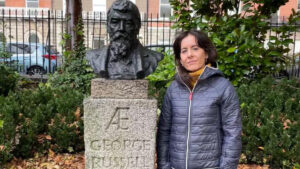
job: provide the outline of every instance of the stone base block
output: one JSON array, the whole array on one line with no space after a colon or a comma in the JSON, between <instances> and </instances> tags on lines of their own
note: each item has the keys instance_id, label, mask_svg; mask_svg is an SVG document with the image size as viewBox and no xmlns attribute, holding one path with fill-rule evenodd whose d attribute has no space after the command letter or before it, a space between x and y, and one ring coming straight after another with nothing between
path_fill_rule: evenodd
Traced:
<instances>
[{"instance_id":1,"label":"stone base block","mask_svg":"<svg viewBox=\"0 0 300 169\"><path fill-rule=\"evenodd\" d=\"M114 80L110 79L96 78L98 79L93 79L91 83L91 97L94 98L107 98L126 99L147 99L148 97L148 81L146 80Z\"/></svg>"},{"instance_id":2,"label":"stone base block","mask_svg":"<svg viewBox=\"0 0 300 169\"><path fill-rule=\"evenodd\" d=\"M115 99L105 98L101 99L89 98L84 100L84 129L85 151L85 169L154 169L155 153L155 138L157 111L157 101L149 99Z\"/></svg>"}]
</instances>

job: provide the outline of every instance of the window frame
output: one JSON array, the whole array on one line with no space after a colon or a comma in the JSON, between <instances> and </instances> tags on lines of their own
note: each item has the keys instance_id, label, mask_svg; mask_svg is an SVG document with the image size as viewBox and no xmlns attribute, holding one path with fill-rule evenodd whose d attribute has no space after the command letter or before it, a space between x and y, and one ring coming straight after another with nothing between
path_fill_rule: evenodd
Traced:
<instances>
[{"instance_id":1,"label":"window frame","mask_svg":"<svg viewBox=\"0 0 300 169\"><path fill-rule=\"evenodd\" d=\"M39 43L40 40L37 34L35 33L30 33L28 37L28 42L31 43ZM35 42L31 41L31 37L32 39L35 34Z\"/></svg>"},{"instance_id":2,"label":"window frame","mask_svg":"<svg viewBox=\"0 0 300 169\"><path fill-rule=\"evenodd\" d=\"M93 36L92 41L92 49L96 49L100 49L102 47L106 46L105 45L105 38L97 36ZM98 41L99 45L98 47L100 48L98 48L97 47L97 45L95 45L95 41Z\"/></svg>"},{"instance_id":3,"label":"window frame","mask_svg":"<svg viewBox=\"0 0 300 169\"><path fill-rule=\"evenodd\" d=\"M39 6L39 0L26 0L26 8L38 8ZM37 3L37 7L28 7L28 3Z\"/></svg>"},{"instance_id":4,"label":"window frame","mask_svg":"<svg viewBox=\"0 0 300 169\"><path fill-rule=\"evenodd\" d=\"M5 0L0 0L0 4L3 3L3 5L0 5L0 7L5 7Z\"/></svg>"},{"instance_id":5,"label":"window frame","mask_svg":"<svg viewBox=\"0 0 300 169\"><path fill-rule=\"evenodd\" d=\"M162 19L167 19L171 16L173 15L172 14L173 10L169 1L166 3L162 3L162 0L159 0L159 18ZM170 7L170 11L171 9L170 13L171 15L169 16L167 16L163 17L161 9L162 6L166 6Z\"/></svg>"},{"instance_id":6,"label":"window frame","mask_svg":"<svg viewBox=\"0 0 300 169\"><path fill-rule=\"evenodd\" d=\"M107 5L106 1L103 1L93 0L93 11L98 11L107 13L105 12L107 12L106 5ZM100 7L101 9L105 9L105 11L101 10L95 10L95 7ZM102 3L99 3L100 2Z\"/></svg>"}]
</instances>

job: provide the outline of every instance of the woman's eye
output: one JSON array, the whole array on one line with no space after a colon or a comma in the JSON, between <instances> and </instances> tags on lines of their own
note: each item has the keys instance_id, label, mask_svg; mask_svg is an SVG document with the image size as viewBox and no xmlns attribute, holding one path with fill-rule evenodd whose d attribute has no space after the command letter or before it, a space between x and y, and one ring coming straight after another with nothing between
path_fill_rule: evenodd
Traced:
<instances>
[{"instance_id":1,"label":"woman's eye","mask_svg":"<svg viewBox=\"0 0 300 169\"><path fill-rule=\"evenodd\" d=\"M198 47L194 47L193 50L198 50L199 48Z\"/></svg>"},{"instance_id":2,"label":"woman's eye","mask_svg":"<svg viewBox=\"0 0 300 169\"><path fill-rule=\"evenodd\" d=\"M185 53L186 51L187 50L182 50L181 53Z\"/></svg>"}]
</instances>

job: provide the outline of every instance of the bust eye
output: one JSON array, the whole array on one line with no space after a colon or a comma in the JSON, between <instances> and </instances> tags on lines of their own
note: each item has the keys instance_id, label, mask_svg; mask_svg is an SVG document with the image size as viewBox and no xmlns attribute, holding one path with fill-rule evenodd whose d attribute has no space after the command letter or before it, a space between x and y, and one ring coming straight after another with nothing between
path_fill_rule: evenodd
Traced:
<instances>
[{"instance_id":1,"label":"bust eye","mask_svg":"<svg viewBox=\"0 0 300 169\"><path fill-rule=\"evenodd\" d=\"M120 22L116 19L111 19L111 23L114 23L112 24L117 23Z\"/></svg>"},{"instance_id":2,"label":"bust eye","mask_svg":"<svg viewBox=\"0 0 300 169\"><path fill-rule=\"evenodd\" d=\"M131 21L126 21L126 25L133 25L133 22Z\"/></svg>"}]
</instances>

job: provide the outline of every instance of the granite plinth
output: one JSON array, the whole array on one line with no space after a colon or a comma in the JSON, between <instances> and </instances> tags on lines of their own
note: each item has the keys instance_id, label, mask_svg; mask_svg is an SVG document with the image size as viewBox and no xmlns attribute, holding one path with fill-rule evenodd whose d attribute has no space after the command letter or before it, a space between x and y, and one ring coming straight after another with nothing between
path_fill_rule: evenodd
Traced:
<instances>
[{"instance_id":1,"label":"granite plinth","mask_svg":"<svg viewBox=\"0 0 300 169\"><path fill-rule=\"evenodd\" d=\"M136 98L122 98L117 94L116 98L111 95L104 95L91 97L84 100L84 129L85 151L85 169L154 169L155 155L155 137L157 113L157 101L153 99L141 98L141 95L130 93L132 97L136 95ZM110 90L116 87L116 91L120 89L120 83L124 84L123 80L116 80L114 85ZM147 91L140 91L141 87L138 85L136 89L131 88L130 91L141 92L145 93ZM138 83L133 80L131 84L127 84L127 86L134 86ZM106 85L107 83L111 83L111 79L110 82L102 82L101 84ZM95 93L102 93L104 92L94 90ZM97 89L103 89L107 87L97 87Z\"/></svg>"},{"instance_id":2,"label":"granite plinth","mask_svg":"<svg viewBox=\"0 0 300 169\"><path fill-rule=\"evenodd\" d=\"M91 97L94 98L101 98L132 99L147 99L148 97L148 81L146 80L113 80L109 79L97 78L98 79L93 79L91 83Z\"/></svg>"}]
</instances>

